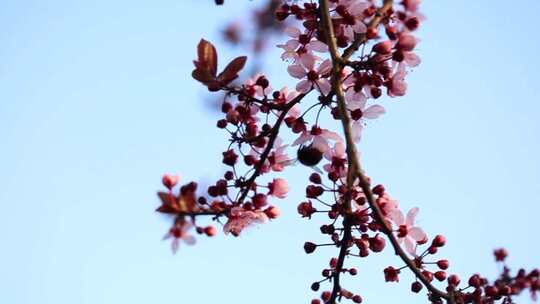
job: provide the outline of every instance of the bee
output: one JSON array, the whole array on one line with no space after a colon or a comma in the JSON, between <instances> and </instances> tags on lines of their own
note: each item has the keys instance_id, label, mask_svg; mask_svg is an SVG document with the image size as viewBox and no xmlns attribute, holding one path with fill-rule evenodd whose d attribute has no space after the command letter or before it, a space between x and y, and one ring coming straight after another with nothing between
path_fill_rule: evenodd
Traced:
<instances>
[{"instance_id":1,"label":"bee","mask_svg":"<svg viewBox=\"0 0 540 304\"><path fill-rule=\"evenodd\" d=\"M319 173L323 173L320 169L316 167L322 159L324 153L318 149L311 144L307 145L301 145L297 152L297 159L300 163L304 165L312 168Z\"/></svg>"}]
</instances>

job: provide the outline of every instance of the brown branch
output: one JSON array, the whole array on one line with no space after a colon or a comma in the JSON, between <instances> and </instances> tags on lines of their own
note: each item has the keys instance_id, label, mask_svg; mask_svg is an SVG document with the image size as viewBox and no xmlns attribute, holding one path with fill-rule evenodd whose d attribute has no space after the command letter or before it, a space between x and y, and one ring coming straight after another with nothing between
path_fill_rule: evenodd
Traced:
<instances>
[{"instance_id":1,"label":"brown branch","mask_svg":"<svg viewBox=\"0 0 540 304\"><path fill-rule=\"evenodd\" d=\"M361 165L358 159L356 146L353 139L349 113L346 107L346 103L343 90L341 77L343 68L343 62L351 56L358 50L359 46L366 42L365 34L359 35L352 45L345 50L342 57L339 53L329 11L328 0L319 0L321 18L325 29L326 38L332 58L333 66L333 74L332 81L333 89L336 95L342 124L346 141L346 149L349 167L348 168L348 174L347 185L350 192L353 182L358 178L360 186L373 212L373 217L382 227L382 231L389 239L398 256L402 259L411 270L433 295L446 299L450 303L455 303L452 296L438 289L430 283L422 273L422 272L407 255L407 254L401 247L391 229L385 219L372 193L370 184L362 169ZM388 11L393 7L393 0L385 0L383 6L379 9L377 14L370 23L369 27L377 27ZM334 280L338 282L334 287L329 303L334 304L340 290L339 281L339 271L337 271ZM345 215L344 224L345 231L341 246L348 245L343 243L346 239L350 239L350 226L346 227L347 221L347 215ZM347 252L342 246L338 260L343 261ZM346 200L346 206L347 212L350 212L350 200ZM342 265L337 265L341 269Z\"/></svg>"},{"instance_id":2,"label":"brown branch","mask_svg":"<svg viewBox=\"0 0 540 304\"><path fill-rule=\"evenodd\" d=\"M333 90L338 100L342 99L344 102L338 102L340 113L340 117L346 133L351 132L346 136L347 142L347 155L356 155L356 148L353 142L349 143L348 140L352 140L352 130L344 127L350 125L350 121L344 100L344 95L341 78L341 73L342 67L340 63L342 62L338 50L332 23L329 13L328 0L319 0L320 11L319 12L325 30L326 40L330 50L333 64L333 71L332 84ZM345 205L346 214L343 221L344 233L341 242L341 246L336 267L333 278L334 282L333 288L330 299L327 303L334 304L341 290L340 281L340 275L343 268L344 260L348 252L348 244L352 237L351 226L348 219L349 214L352 212L351 203L351 195L354 179L351 168L354 165L349 156L348 161L349 168L347 178L347 190Z\"/></svg>"}]
</instances>

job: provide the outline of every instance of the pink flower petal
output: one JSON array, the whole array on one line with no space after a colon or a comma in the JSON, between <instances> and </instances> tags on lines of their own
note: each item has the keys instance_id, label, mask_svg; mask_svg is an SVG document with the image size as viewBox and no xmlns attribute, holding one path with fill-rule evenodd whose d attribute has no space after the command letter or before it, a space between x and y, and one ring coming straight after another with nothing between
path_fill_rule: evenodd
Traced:
<instances>
[{"instance_id":1,"label":"pink flower petal","mask_svg":"<svg viewBox=\"0 0 540 304\"><path fill-rule=\"evenodd\" d=\"M323 61L319 66L317 70L317 71L320 75L324 75L330 72L332 68L332 65L331 60L327 59L328 60Z\"/></svg>"},{"instance_id":2,"label":"pink flower petal","mask_svg":"<svg viewBox=\"0 0 540 304\"><path fill-rule=\"evenodd\" d=\"M397 226L403 225L405 223L405 219L403 214L401 210L397 209L395 209L390 212L389 217Z\"/></svg>"},{"instance_id":3,"label":"pink flower petal","mask_svg":"<svg viewBox=\"0 0 540 304\"><path fill-rule=\"evenodd\" d=\"M314 69L316 59L315 58L312 54L308 53L305 53L300 56L300 62L302 65L308 71L310 71Z\"/></svg>"},{"instance_id":4,"label":"pink flower petal","mask_svg":"<svg viewBox=\"0 0 540 304\"><path fill-rule=\"evenodd\" d=\"M313 140L313 147L317 148L320 151L324 153L325 152L330 148L327 141L322 137L320 136L315 136Z\"/></svg>"},{"instance_id":5,"label":"pink flower petal","mask_svg":"<svg viewBox=\"0 0 540 304\"><path fill-rule=\"evenodd\" d=\"M411 227L408 232L408 236L418 242L421 241L426 240L427 238L427 234L421 228L417 227Z\"/></svg>"},{"instance_id":6,"label":"pink flower petal","mask_svg":"<svg viewBox=\"0 0 540 304\"><path fill-rule=\"evenodd\" d=\"M306 76L306 72L304 68L301 66L297 64L293 64L295 65L290 65L287 69L290 75L296 78L300 79Z\"/></svg>"},{"instance_id":7,"label":"pink flower petal","mask_svg":"<svg viewBox=\"0 0 540 304\"><path fill-rule=\"evenodd\" d=\"M285 29L285 33L289 36L293 38L298 38L300 36L301 32L298 28L294 27L290 26L292 27L288 27Z\"/></svg>"},{"instance_id":8,"label":"pink flower petal","mask_svg":"<svg viewBox=\"0 0 540 304\"><path fill-rule=\"evenodd\" d=\"M328 46L322 42L317 40L313 40L315 41L311 41L306 47L308 50L313 51L320 52L324 52L328 51Z\"/></svg>"},{"instance_id":9,"label":"pink flower petal","mask_svg":"<svg viewBox=\"0 0 540 304\"><path fill-rule=\"evenodd\" d=\"M411 240L411 238L407 237L405 239L405 245L406 251L410 254L414 256L416 251L416 243Z\"/></svg>"},{"instance_id":10,"label":"pink flower petal","mask_svg":"<svg viewBox=\"0 0 540 304\"><path fill-rule=\"evenodd\" d=\"M186 244L190 245L194 245L196 242L195 236L194 238L193 236L188 234L189 235L184 235L182 238L182 239Z\"/></svg>"},{"instance_id":11,"label":"pink flower petal","mask_svg":"<svg viewBox=\"0 0 540 304\"><path fill-rule=\"evenodd\" d=\"M293 143L292 146L294 146L302 144L310 140L312 137L309 133L304 131Z\"/></svg>"},{"instance_id":12,"label":"pink flower petal","mask_svg":"<svg viewBox=\"0 0 540 304\"><path fill-rule=\"evenodd\" d=\"M373 105L369 107L363 112L363 117L369 119L375 119L385 113L385 108L379 105Z\"/></svg>"},{"instance_id":13,"label":"pink flower petal","mask_svg":"<svg viewBox=\"0 0 540 304\"><path fill-rule=\"evenodd\" d=\"M328 79L324 78L321 78L317 80L317 85L318 83L317 89L324 95L328 95L331 89L331 85Z\"/></svg>"},{"instance_id":14,"label":"pink flower petal","mask_svg":"<svg viewBox=\"0 0 540 304\"><path fill-rule=\"evenodd\" d=\"M312 82L311 82L307 80L303 80L299 82L296 87L296 90L302 93L306 93L310 91L312 87Z\"/></svg>"},{"instance_id":15,"label":"pink flower petal","mask_svg":"<svg viewBox=\"0 0 540 304\"><path fill-rule=\"evenodd\" d=\"M406 220L406 224L408 227L412 227L414 225L415 219L419 211L419 208L415 207L415 208L410 209L408 213L407 212Z\"/></svg>"},{"instance_id":16,"label":"pink flower petal","mask_svg":"<svg viewBox=\"0 0 540 304\"><path fill-rule=\"evenodd\" d=\"M363 124L361 120L359 120L352 123L352 131L353 139L355 142L359 142L361 140L363 129Z\"/></svg>"},{"instance_id":17,"label":"pink flower petal","mask_svg":"<svg viewBox=\"0 0 540 304\"><path fill-rule=\"evenodd\" d=\"M174 255L178 251L180 243L178 238L174 238L171 244L171 249Z\"/></svg>"},{"instance_id":18,"label":"pink flower petal","mask_svg":"<svg viewBox=\"0 0 540 304\"><path fill-rule=\"evenodd\" d=\"M415 67L419 65L421 62L421 60L419 56L412 52L405 52L404 57L405 62L411 67Z\"/></svg>"}]
</instances>

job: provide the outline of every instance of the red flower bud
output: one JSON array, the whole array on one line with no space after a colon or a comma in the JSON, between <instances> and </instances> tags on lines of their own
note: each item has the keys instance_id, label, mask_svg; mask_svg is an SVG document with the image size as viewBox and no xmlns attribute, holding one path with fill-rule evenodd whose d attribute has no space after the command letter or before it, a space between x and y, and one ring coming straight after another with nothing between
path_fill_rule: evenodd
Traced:
<instances>
[{"instance_id":1,"label":"red flower bud","mask_svg":"<svg viewBox=\"0 0 540 304\"><path fill-rule=\"evenodd\" d=\"M415 293L417 293L421 291L423 287L423 286L420 282L416 281L411 284L411 291Z\"/></svg>"},{"instance_id":2,"label":"red flower bud","mask_svg":"<svg viewBox=\"0 0 540 304\"><path fill-rule=\"evenodd\" d=\"M386 41L380 42L374 45L372 51L373 49L373 52L383 55L387 55L391 53L392 47L392 41L388 40Z\"/></svg>"},{"instance_id":3,"label":"red flower bud","mask_svg":"<svg viewBox=\"0 0 540 304\"><path fill-rule=\"evenodd\" d=\"M443 247L446 243L446 239L445 237L441 235L437 235L433 240L432 245L434 247Z\"/></svg>"},{"instance_id":4,"label":"red flower bud","mask_svg":"<svg viewBox=\"0 0 540 304\"><path fill-rule=\"evenodd\" d=\"M163 176L162 181L163 185L169 189L169 190L171 189L177 184L180 179L181 178L177 175L171 175L167 174Z\"/></svg>"},{"instance_id":5,"label":"red flower bud","mask_svg":"<svg viewBox=\"0 0 540 304\"><path fill-rule=\"evenodd\" d=\"M437 265L440 269L444 270L448 269L449 265L449 261L447 260L439 260L437 263Z\"/></svg>"},{"instance_id":6,"label":"red flower bud","mask_svg":"<svg viewBox=\"0 0 540 304\"><path fill-rule=\"evenodd\" d=\"M446 272L442 271L436 271L434 275L436 279L442 282L443 281L447 278L447 276Z\"/></svg>"},{"instance_id":7,"label":"red flower bud","mask_svg":"<svg viewBox=\"0 0 540 304\"><path fill-rule=\"evenodd\" d=\"M311 242L305 242L304 247L304 251L308 254L313 253L315 250L317 246L317 245Z\"/></svg>"}]
</instances>

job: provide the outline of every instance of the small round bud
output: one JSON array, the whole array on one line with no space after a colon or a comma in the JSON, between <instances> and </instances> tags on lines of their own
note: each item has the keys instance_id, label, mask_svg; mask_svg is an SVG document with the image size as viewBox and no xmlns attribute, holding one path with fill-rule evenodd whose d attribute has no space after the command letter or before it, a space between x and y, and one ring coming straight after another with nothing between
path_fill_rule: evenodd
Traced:
<instances>
[{"instance_id":1,"label":"small round bud","mask_svg":"<svg viewBox=\"0 0 540 304\"><path fill-rule=\"evenodd\" d=\"M373 193L379 196L382 196L383 195L385 191L385 187L383 185L379 184L380 185L376 185L372 190Z\"/></svg>"},{"instance_id":2,"label":"small round bud","mask_svg":"<svg viewBox=\"0 0 540 304\"><path fill-rule=\"evenodd\" d=\"M274 206L272 206L264 210L265 214L271 219L274 219L278 218L281 214L281 213L280 209Z\"/></svg>"},{"instance_id":3,"label":"small round bud","mask_svg":"<svg viewBox=\"0 0 540 304\"><path fill-rule=\"evenodd\" d=\"M204 228L204 232L207 236L212 237L216 235L217 235L217 229L213 226L208 226Z\"/></svg>"},{"instance_id":4,"label":"small round bud","mask_svg":"<svg viewBox=\"0 0 540 304\"><path fill-rule=\"evenodd\" d=\"M180 179L181 178L177 175L173 175L165 174L162 179L162 181L163 185L169 189L169 190L173 188L177 184Z\"/></svg>"},{"instance_id":5,"label":"small round bud","mask_svg":"<svg viewBox=\"0 0 540 304\"><path fill-rule=\"evenodd\" d=\"M411 284L411 291L415 293L417 293L421 291L423 287L423 286L420 282L416 281Z\"/></svg>"},{"instance_id":6,"label":"small round bud","mask_svg":"<svg viewBox=\"0 0 540 304\"><path fill-rule=\"evenodd\" d=\"M320 175L317 173L312 173L309 178L310 182L314 183L315 184L321 184L322 180Z\"/></svg>"},{"instance_id":7,"label":"small round bud","mask_svg":"<svg viewBox=\"0 0 540 304\"><path fill-rule=\"evenodd\" d=\"M437 266L442 270L445 270L449 268L449 261L447 260L440 260L437 262Z\"/></svg>"},{"instance_id":8,"label":"small round bud","mask_svg":"<svg viewBox=\"0 0 540 304\"><path fill-rule=\"evenodd\" d=\"M446 239L445 237L441 235L437 235L433 240L432 245L434 247L443 247L446 243Z\"/></svg>"},{"instance_id":9,"label":"small round bud","mask_svg":"<svg viewBox=\"0 0 540 304\"><path fill-rule=\"evenodd\" d=\"M460 284L460 280L459 276L455 275L450 275L448 278L448 284L452 286L456 287Z\"/></svg>"},{"instance_id":10,"label":"small round bud","mask_svg":"<svg viewBox=\"0 0 540 304\"><path fill-rule=\"evenodd\" d=\"M304 247L304 251L308 254L313 253L315 250L317 246L317 245L311 242L305 242Z\"/></svg>"},{"instance_id":11,"label":"small round bud","mask_svg":"<svg viewBox=\"0 0 540 304\"><path fill-rule=\"evenodd\" d=\"M447 278L447 273L443 271L436 271L434 275L436 279L442 282L443 281Z\"/></svg>"}]
</instances>

